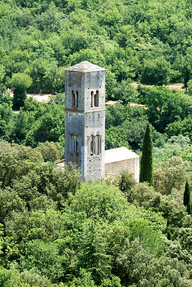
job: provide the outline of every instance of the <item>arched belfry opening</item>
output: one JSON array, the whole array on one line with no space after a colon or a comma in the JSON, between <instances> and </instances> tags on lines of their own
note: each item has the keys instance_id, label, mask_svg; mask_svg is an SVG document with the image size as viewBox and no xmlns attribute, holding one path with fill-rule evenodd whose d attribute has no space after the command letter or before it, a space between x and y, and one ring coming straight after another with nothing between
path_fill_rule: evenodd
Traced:
<instances>
[{"instance_id":1,"label":"arched belfry opening","mask_svg":"<svg viewBox=\"0 0 192 287\"><path fill-rule=\"evenodd\" d=\"M65 82L65 160L67 165L70 162L78 165L81 169L82 178L89 179L100 178L104 178L105 172L105 160L104 156L105 146L105 69L95 65L87 61L84 61L66 69Z\"/></svg>"},{"instance_id":2,"label":"arched belfry opening","mask_svg":"<svg viewBox=\"0 0 192 287\"><path fill-rule=\"evenodd\" d=\"M95 106L94 105L94 93L95 92L91 91L91 107Z\"/></svg>"},{"instance_id":3,"label":"arched belfry opening","mask_svg":"<svg viewBox=\"0 0 192 287\"><path fill-rule=\"evenodd\" d=\"M90 156L93 156L94 154L94 143L92 138L91 137L90 148Z\"/></svg>"},{"instance_id":4,"label":"arched belfry opening","mask_svg":"<svg viewBox=\"0 0 192 287\"><path fill-rule=\"evenodd\" d=\"M99 107L99 91L97 90L95 95L94 96L94 101L95 107Z\"/></svg>"},{"instance_id":5,"label":"arched belfry opening","mask_svg":"<svg viewBox=\"0 0 192 287\"><path fill-rule=\"evenodd\" d=\"M99 107L99 91L97 90L95 94L94 91L91 91L91 107Z\"/></svg>"},{"instance_id":6,"label":"arched belfry opening","mask_svg":"<svg viewBox=\"0 0 192 287\"><path fill-rule=\"evenodd\" d=\"M72 108L75 108L73 107L78 108L78 91L74 92L74 90L72 90Z\"/></svg>"}]
</instances>

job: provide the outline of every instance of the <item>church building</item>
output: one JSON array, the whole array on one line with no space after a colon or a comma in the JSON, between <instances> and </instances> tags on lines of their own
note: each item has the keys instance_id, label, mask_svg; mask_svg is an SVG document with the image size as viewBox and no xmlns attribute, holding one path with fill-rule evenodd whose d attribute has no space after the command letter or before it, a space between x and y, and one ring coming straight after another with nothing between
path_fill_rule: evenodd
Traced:
<instances>
[{"instance_id":1,"label":"church building","mask_svg":"<svg viewBox=\"0 0 192 287\"><path fill-rule=\"evenodd\" d=\"M67 164L71 162L78 165L81 169L82 178L87 180L105 177L105 169L106 167L109 174L117 174L123 168L125 168L132 172L135 179L137 182L139 179L139 156L125 148L109 150L105 152L105 69L86 61L80 63L66 69L65 72L65 163Z\"/></svg>"}]
</instances>

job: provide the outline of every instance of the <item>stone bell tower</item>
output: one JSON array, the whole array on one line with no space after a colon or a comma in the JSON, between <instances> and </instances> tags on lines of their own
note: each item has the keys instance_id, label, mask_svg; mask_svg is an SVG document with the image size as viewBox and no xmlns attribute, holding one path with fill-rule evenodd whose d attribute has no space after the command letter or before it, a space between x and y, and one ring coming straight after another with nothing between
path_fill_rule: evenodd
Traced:
<instances>
[{"instance_id":1,"label":"stone bell tower","mask_svg":"<svg viewBox=\"0 0 192 287\"><path fill-rule=\"evenodd\" d=\"M77 164L81 169L82 178L89 179L104 178L105 174L105 159L104 155L105 149L105 69L95 65L87 61L84 61L66 69L65 76L65 160L67 165L70 162Z\"/></svg>"}]
</instances>

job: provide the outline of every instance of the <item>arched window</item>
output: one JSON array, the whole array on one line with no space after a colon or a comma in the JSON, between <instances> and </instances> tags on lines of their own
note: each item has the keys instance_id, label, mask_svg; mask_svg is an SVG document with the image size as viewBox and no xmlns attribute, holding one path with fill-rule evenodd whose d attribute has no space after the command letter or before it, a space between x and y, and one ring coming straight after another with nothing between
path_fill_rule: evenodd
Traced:
<instances>
[{"instance_id":1,"label":"arched window","mask_svg":"<svg viewBox=\"0 0 192 287\"><path fill-rule=\"evenodd\" d=\"M95 146L96 144L95 149L95 154L98 155L99 155L99 137L98 134L95 138Z\"/></svg>"},{"instance_id":2,"label":"arched window","mask_svg":"<svg viewBox=\"0 0 192 287\"><path fill-rule=\"evenodd\" d=\"M89 150L90 156L97 155L101 154L102 152L102 136L100 135L95 135L97 136L92 135L91 137L90 135L89 142Z\"/></svg>"},{"instance_id":3,"label":"arched window","mask_svg":"<svg viewBox=\"0 0 192 287\"><path fill-rule=\"evenodd\" d=\"M101 154L102 150L102 136L101 135L97 135L95 138L95 154L97 155Z\"/></svg>"},{"instance_id":4,"label":"arched window","mask_svg":"<svg viewBox=\"0 0 192 287\"><path fill-rule=\"evenodd\" d=\"M72 90L72 107L76 107L77 109L78 105L78 101L79 99L78 95L78 91L74 92L74 90Z\"/></svg>"},{"instance_id":5,"label":"arched window","mask_svg":"<svg viewBox=\"0 0 192 287\"><path fill-rule=\"evenodd\" d=\"M75 94L73 89L72 92L72 107L75 107Z\"/></svg>"},{"instance_id":6,"label":"arched window","mask_svg":"<svg viewBox=\"0 0 192 287\"><path fill-rule=\"evenodd\" d=\"M76 91L76 105L75 105L78 109L78 91Z\"/></svg>"},{"instance_id":7,"label":"arched window","mask_svg":"<svg viewBox=\"0 0 192 287\"><path fill-rule=\"evenodd\" d=\"M93 156L93 139L91 139L90 148L90 155Z\"/></svg>"},{"instance_id":8,"label":"arched window","mask_svg":"<svg viewBox=\"0 0 192 287\"><path fill-rule=\"evenodd\" d=\"M99 91L97 90L95 94L93 93L95 92L91 91L91 107L98 107L99 105Z\"/></svg>"},{"instance_id":9,"label":"arched window","mask_svg":"<svg viewBox=\"0 0 192 287\"><path fill-rule=\"evenodd\" d=\"M94 105L94 93L95 92L91 91L91 107L95 106Z\"/></svg>"},{"instance_id":10,"label":"arched window","mask_svg":"<svg viewBox=\"0 0 192 287\"><path fill-rule=\"evenodd\" d=\"M99 91L97 90L95 95L94 96L94 103L95 107L98 107L99 105Z\"/></svg>"},{"instance_id":11,"label":"arched window","mask_svg":"<svg viewBox=\"0 0 192 287\"><path fill-rule=\"evenodd\" d=\"M100 134L98 137L98 144L99 154L103 153L102 152L102 137Z\"/></svg>"}]
</instances>

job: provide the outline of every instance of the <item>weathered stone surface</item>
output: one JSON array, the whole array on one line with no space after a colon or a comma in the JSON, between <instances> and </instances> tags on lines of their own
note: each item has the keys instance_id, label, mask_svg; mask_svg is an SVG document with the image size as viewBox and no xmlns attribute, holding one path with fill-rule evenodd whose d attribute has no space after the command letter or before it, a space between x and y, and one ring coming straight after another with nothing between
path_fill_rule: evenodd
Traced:
<instances>
[{"instance_id":1,"label":"weathered stone surface","mask_svg":"<svg viewBox=\"0 0 192 287\"><path fill-rule=\"evenodd\" d=\"M65 80L65 160L67 164L70 162L76 163L81 169L82 177L87 179L104 178L105 174L104 154L105 148L105 69L85 61L66 69Z\"/></svg>"},{"instance_id":2,"label":"weathered stone surface","mask_svg":"<svg viewBox=\"0 0 192 287\"><path fill-rule=\"evenodd\" d=\"M123 170L127 170L131 173L132 173L134 178L136 182L139 182L139 156L135 153L131 151L124 147L120 147L122 148L118 148L105 151L105 168L106 174L116 175L117 174Z\"/></svg>"}]
</instances>

